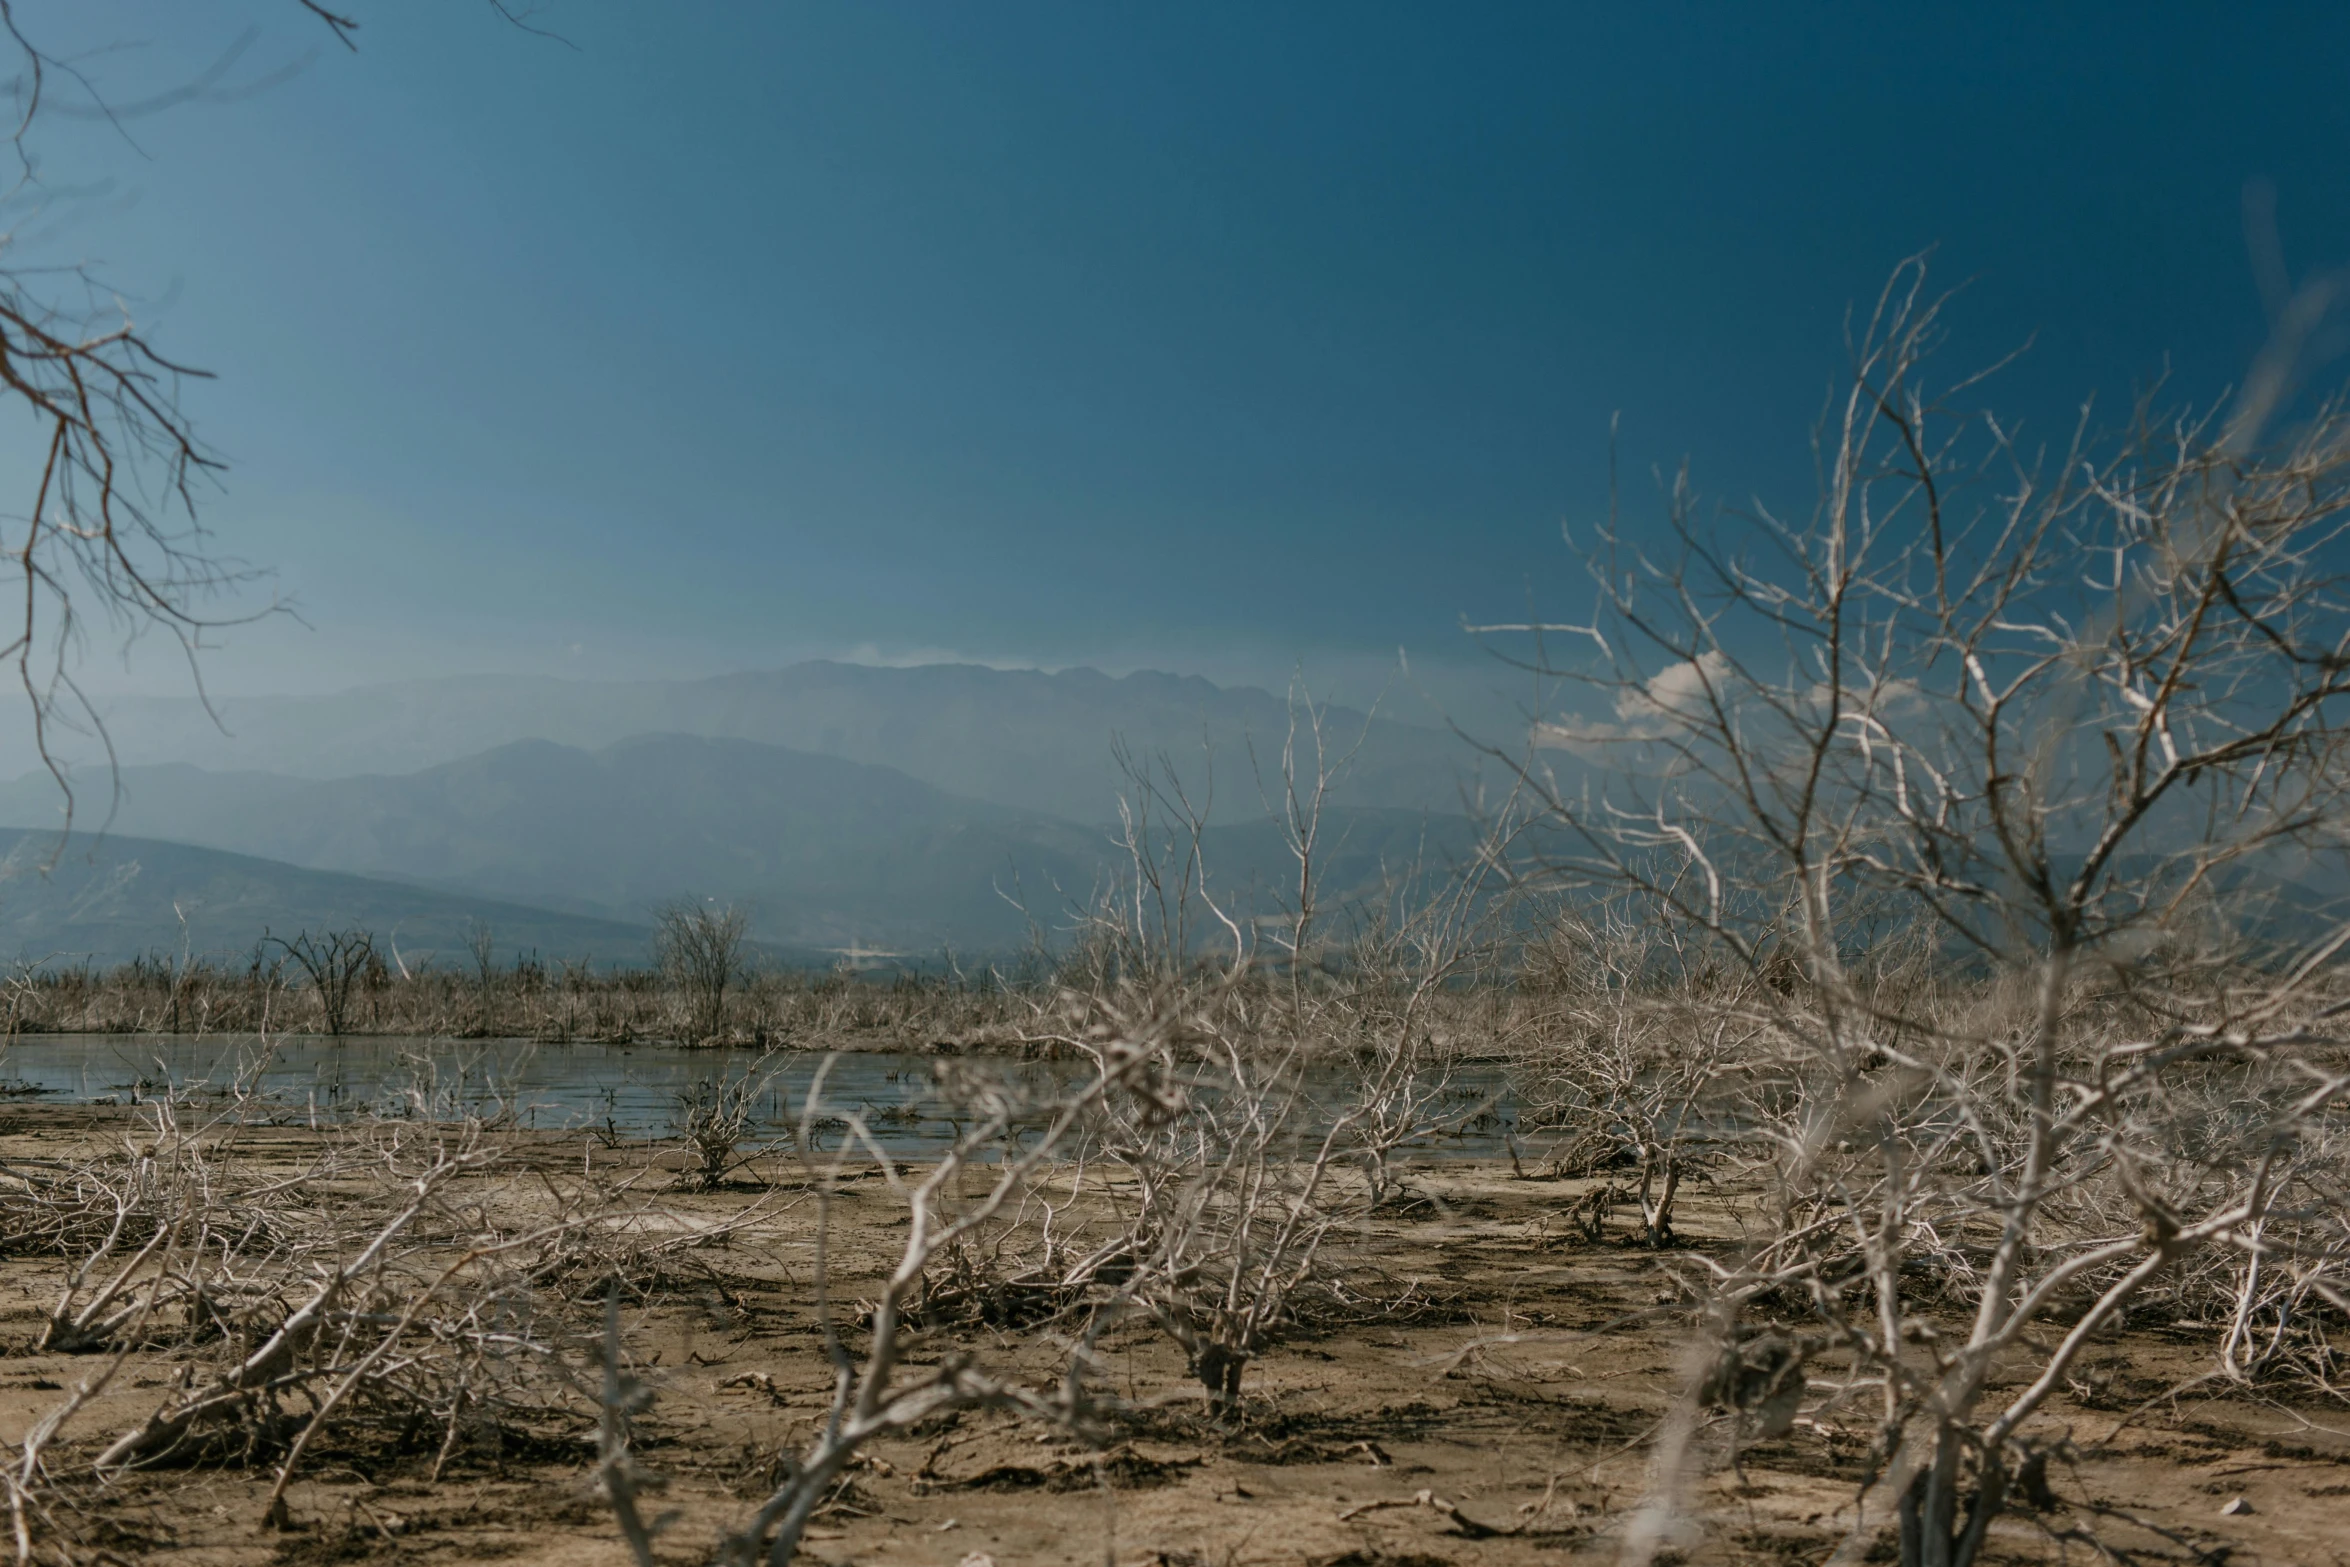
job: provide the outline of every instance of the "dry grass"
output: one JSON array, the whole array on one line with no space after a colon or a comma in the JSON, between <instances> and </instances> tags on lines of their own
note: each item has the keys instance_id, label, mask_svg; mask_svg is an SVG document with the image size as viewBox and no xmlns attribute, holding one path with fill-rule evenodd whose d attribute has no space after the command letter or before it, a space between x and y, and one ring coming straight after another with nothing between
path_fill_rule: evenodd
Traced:
<instances>
[{"instance_id":1,"label":"dry grass","mask_svg":"<svg viewBox=\"0 0 2350 1567\"><path fill-rule=\"evenodd\" d=\"M760 968L738 977L712 1003L707 984L664 968L592 968L585 964L547 965L528 955L466 971L436 966L401 972L381 960L360 966L341 1009L341 1033L434 1038L522 1038L548 1043L622 1043L650 1039L777 1047L850 1046L862 1040L996 1047L1015 1045L1037 1013L1036 988L980 978L874 977ZM330 1033L328 995L274 946L237 966L154 957L112 967L48 966L21 971L6 982L8 1033L166 1034Z\"/></svg>"}]
</instances>

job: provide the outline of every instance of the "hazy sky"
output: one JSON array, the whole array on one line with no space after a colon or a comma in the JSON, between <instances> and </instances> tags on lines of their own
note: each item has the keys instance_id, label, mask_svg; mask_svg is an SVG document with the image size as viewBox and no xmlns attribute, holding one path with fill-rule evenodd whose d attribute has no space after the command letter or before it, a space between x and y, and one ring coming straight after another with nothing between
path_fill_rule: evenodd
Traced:
<instances>
[{"instance_id":1,"label":"hazy sky","mask_svg":"<svg viewBox=\"0 0 2350 1567\"><path fill-rule=\"evenodd\" d=\"M21 227L31 254L100 261L171 350L220 374L189 401L232 468L211 514L224 546L275 568L314 624L236 633L217 678L243 691L467 669L699 674L823 653L1164 667L1227 676L1362 669L1402 645L1431 670L1473 656L1458 621L1576 599L1557 524L1604 506L1608 417L1620 409L1633 506L1651 505L1650 465L1688 456L1709 495L1806 503L1809 427L1839 361L1840 318L1906 253L1934 245L1939 279L1966 283L1952 365L2035 342L2000 397L2051 434L2086 392L2117 400L2167 368L2181 394L2208 398L2238 374L2265 331L2240 220L2247 179L2271 179L2293 268L2350 264L2350 14L2341 7L1995 7L887 4L550 0L538 16L571 46L522 35L475 0L354 0L361 51L348 55L287 0L19 0L22 25L61 48L137 43L85 61L121 102L189 79L256 23L231 85L317 55L282 85L109 126L56 119L40 135L53 206Z\"/></svg>"}]
</instances>

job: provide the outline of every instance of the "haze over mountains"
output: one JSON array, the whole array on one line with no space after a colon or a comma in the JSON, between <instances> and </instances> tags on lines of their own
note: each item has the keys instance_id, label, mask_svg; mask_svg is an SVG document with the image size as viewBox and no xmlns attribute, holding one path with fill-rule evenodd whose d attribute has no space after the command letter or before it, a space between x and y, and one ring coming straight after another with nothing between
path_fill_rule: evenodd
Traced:
<instances>
[{"instance_id":1,"label":"haze over mountains","mask_svg":"<svg viewBox=\"0 0 2350 1567\"><path fill-rule=\"evenodd\" d=\"M1112 677L1087 668L1046 672L948 664L893 668L811 661L776 670L679 681L579 682L540 677L460 677L371 686L325 696L231 697L217 702L218 724L194 698L127 698L108 705L108 727L118 758L128 766L167 763L314 778L417 771L527 738L592 749L651 732L749 741L891 767L960 796L1087 823L1113 819L1120 780L1111 742L1121 736L1135 752L1171 751L1195 777L1204 745L1212 749L1226 802L1257 808L1249 746L1273 775L1290 716L1285 699L1257 688L1222 688L1200 678L1148 672ZM1336 797L1345 804L1456 810L1475 754L1447 732L1335 708L1325 714L1332 749L1363 744ZM28 725L0 725L0 777L36 767ZM86 742L74 754L87 764L96 754Z\"/></svg>"},{"instance_id":2,"label":"haze over mountains","mask_svg":"<svg viewBox=\"0 0 2350 1567\"><path fill-rule=\"evenodd\" d=\"M814 665L716 680L604 686L540 680L435 681L314 698L252 698L222 704L232 737L213 731L193 704L141 704L112 714L124 793L105 848L119 868L128 839L155 840L280 862L284 925L319 902L305 872L372 878L381 896L344 898L357 924L425 917L403 900L432 895L501 903L501 946L518 907L586 923L547 929L549 953L633 956L653 906L686 893L749 904L761 940L793 949L1000 953L1065 923L1116 871L1117 739L1135 753L1168 752L1197 789L1213 754L1217 802L1208 860L1221 889L1260 912L1294 873L1266 810L1250 748L1274 788L1289 709L1270 694L1170 676ZM1362 739L1361 752L1334 797L1327 883L1334 894L1359 893L1465 853L1469 828L1460 810L1476 756L1450 734L1339 710L1324 717L1332 756ZM132 880L150 906L115 926L155 925L170 876L220 873L143 845ZM36 827L57 822L59 797L45 773L0 785L0 823ZM42 938L37 909L0 885L0 935L26 951L94 947ZM249 863L233 906L257 933L270 903ZM80 824L92 826L105 805L96 780L85 777Z\"/></svg>"},{"instance_id":3,"label":"haze over mountains","mask_svg":"<svg viewBox=\"0 0 2350 1567\"><path fill-rule=\"evenodd\" d=\"M358 926L374 930L388 956L455 961L477 921L494 929L503 955L523 950L627 962L644 958L648 933L640 926L561 913L174 844L114 835L98 843L77 837L62 851L55 833L0 829L0 957L30 961L120 962L141 954L200 957L233 963L251 951L267 929L283 936Z\"/></svg>"}]
</instances>

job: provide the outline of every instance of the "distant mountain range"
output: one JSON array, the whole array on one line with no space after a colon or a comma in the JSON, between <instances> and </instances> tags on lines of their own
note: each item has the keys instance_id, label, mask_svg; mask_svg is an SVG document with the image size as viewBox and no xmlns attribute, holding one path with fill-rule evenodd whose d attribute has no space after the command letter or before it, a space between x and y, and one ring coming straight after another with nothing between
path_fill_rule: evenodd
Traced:
<instances>
[{"instance_id":1,"label":"distant mountain range","mask_svg":"<svg viewBox=\"0 0 2350 1567\"><path fill-rule=\"evenodd\" d=\"M658 902L691 894L747 904L760 940L797 949L996 954L1064 929L1124 867L1112 833L1044 813L956 795L893 768L748 741L667 734L637 736L593 751L532 739L407 774L308 779L261 772L215 773L184 765L125 768L114 833L187 844L545 911L641 928ZM1471 826L1464 816L1389 807L1331 807L1323 837L1325 906L1455 863L1467 852ZM1208 831L1204 857L1217 887L1240 915L1270 912L1295 881L1295 866L1277 828L1254 810ZM54 782L36 773L0 787L0 822L37 824L57 810Z\"/></svg>"},{"instance_id":2,"label":"distant mountain range","mask_svg":"<svg viewBox=\"0 0 2350 1567\"><path fill-rule=\"evenodd\" d=\"M778 670L685 681L581 682L532 677L466 677L380 685L324 696L235 697L217 703L218 723L193 699L125 699L109 704L108 733L126 765L184 763L215 771L264 772L311 779L418 772L530 738L591 750L650 733L744 740L884 767L963 798L1083 823L1112 821L1121 780L1112 745L1119 739L1136 755L1170 752L1196 786L1213 769L1223 818L1236 821L1261 811L1260 793L1275 790L1291 713L1284 699L1255 688L1223 688L1199 678L1144 672L1114 678L1086 668L1049 673L946 664L891 669L813 660ZM1334 708L1324 714L1324 745L1331 758L1361 744L1333 799L1352 806L1457 811L1478 756L1445 731ZM28 724L0 723L0 777L35 768ZM104 775L86 742L78 753L84 792L101 793Z\"/></svg>"},{"instance_id":3,"label":"distant mountain range","mask_svg":"<svg viewBox=\"0 0 2350 1567\"><path fill-rule=\"evenodd\" d=\"M283 936L363 926L412 965L422 960L459 961L475 920L491 926L503 955L519 951L636 963L647 955L648 933L644 926L558 913L397 883L309 869L207 849L120 836L63 843L52 833L0 829L0 961L117 963L142 954L187 955L234 963L251 952L267 928Z\"/></svg>"}]
</instances>

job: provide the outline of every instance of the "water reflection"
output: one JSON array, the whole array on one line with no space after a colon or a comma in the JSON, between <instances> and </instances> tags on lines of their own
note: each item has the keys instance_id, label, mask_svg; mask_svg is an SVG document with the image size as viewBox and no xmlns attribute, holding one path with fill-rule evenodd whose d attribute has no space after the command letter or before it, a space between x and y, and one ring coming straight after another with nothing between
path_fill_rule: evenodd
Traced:
<instances>
[{"instance_id":1,"label":"water reflection","mask_svg":"<svg viewBox=\"0 0 2350 1567\"><path fill-rule=\"evenodd\" d=\"M824 1107L860 1113L874 1136L895 1153L934 1151L955 1136L956 1124L933 1091L940 1071L989 1072L1016 1088L1042 1093L1080 1073L1077 1064L999 1058L942 1058L927 1052L796 1053L759 1058L754 1052L686 1048L662 1043L545 1045L521 1040L457 1041L402 1037L238 1036L21 1035L0 1051L0 1084L36 1103L128 1103L172 1092L210 1098L246 1081L275 1121L329 1120L357 1113L433 1118L469 1113L541 1129L581 1128L629 1137L667 1135L677 1129L681 1099L700 1085L757 1071L762 1129L779 1130L800 1115L809 1085L822 1070ZM1459 1072L1445 1089L1438 1111L1451 1125L1423 1142L1433 1149L1462 1155L1500 1153L1513 1121L1498 1068Z\"/></svg>"}]
</instances>

